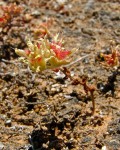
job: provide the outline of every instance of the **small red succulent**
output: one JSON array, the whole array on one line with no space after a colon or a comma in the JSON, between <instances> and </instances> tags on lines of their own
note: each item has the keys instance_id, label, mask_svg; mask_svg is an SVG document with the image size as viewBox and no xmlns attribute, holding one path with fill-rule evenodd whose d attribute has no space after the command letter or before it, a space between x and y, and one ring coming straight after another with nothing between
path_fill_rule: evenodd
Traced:
<instances>
[{"instance_id":1,"label":"small red succulent","mask_svg":"<svg viewBox=\"0 0 120 150\"><path fill-rule=\"evenodd\" d=\"M1 16L0 19L0 23L2 27L3 27L10 22L11 22L11 21L15 16L19 15L22 9L22 8L18 6L15 4L11 4L7 6L1 6L0 8L3 12L2 18Z\"/></svg>"},{"instance_id":2,"label":"small red succulent","mask_svg":"<svg viewBox=\"0 0 120 150\"><path fill-rule=\"evenodd\" d=\"M111 54L104 54L102 53L101 55L105 60L109 66L119 66L120 60L120 53L115 49L113 49Z\"/></svg>"}]
</instances>

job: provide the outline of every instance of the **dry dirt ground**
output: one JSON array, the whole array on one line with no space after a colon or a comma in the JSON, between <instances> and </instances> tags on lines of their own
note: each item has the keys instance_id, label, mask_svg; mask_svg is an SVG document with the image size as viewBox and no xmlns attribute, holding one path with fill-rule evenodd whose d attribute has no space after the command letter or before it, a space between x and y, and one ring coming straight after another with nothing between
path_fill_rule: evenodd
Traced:
<instances>
[{"instance_id":1,"label":"dry dirt ground","mask_svg":"<svg viewBox=\"0 0 120 150\"><path fill-rule=\"evenodd\" d=\"M104 66L99 59L98 56L100 52L106 53L106 54L111 52L111 40L113 40L115 46L120 44L120 0L43 0L1 0L0 5L8 5L15 2L18 5L22 7L22 12L11 21L11 24L0 28L0 150L91 150L120 150L120 76L119 71L116 73L114 68ZM34 39L40 36L36 32L40 24L47 20L49 23L49 30L54 34L59 32L64 39L66 49L78 48L78 50L73 56L74 60L83 56L90 54L89 56L75 64L68 67L73 75L83 76L86 75L89 77L88 83L96 85L96 90L94 95L96 106L95 115L91 114L92 103L90 97L86 95L82 86L80 85L72 85L70 79L62 79L53 72L49 70L41 73L35 73L30 71L24 64L19 61L17 56L14 51L15 47L24 49L26 46L26 37Z\"/></svg>"}]
</instances>

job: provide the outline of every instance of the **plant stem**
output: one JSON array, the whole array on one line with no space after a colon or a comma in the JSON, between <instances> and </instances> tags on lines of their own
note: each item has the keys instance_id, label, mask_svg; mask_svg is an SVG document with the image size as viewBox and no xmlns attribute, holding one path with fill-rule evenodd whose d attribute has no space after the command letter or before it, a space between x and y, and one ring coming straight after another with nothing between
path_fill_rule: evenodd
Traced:
<instances>
[{"instance_id":1,"label":"plant stem","mask_svg":"<svg viewBox=\"0 0 120 150\"><path fill-rule=\"evenodd\" d=\"M91 94L92 106L93 106L92 111L92 115L94 115L95 111L95 104L94 93L93 95L94 91L91 91L90 94Z\"/></svg>"},{"instance_id":2,"label":"plant stem","mask_svg":"<svg viewBox=\"0 0 120 150\"><path fill-rule=\"evenodd\" d=\"M64 67L68 67L78 62L87 57L91 55L92 54L87 54L89 55L84 55L86 56L81 57L76 60L72 62L67 65L64 65Z\"/></svg>"}]
</instances>

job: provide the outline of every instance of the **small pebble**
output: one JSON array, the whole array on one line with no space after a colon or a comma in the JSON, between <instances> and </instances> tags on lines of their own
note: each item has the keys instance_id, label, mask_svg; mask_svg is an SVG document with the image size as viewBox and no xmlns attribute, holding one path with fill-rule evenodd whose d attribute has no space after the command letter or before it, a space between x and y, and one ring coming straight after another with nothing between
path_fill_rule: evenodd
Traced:
<instances>
[{"instance_id":1,"label":"small pebble","mask_svg":"<svg viewBox=\"0 0 120 150\"><path fill-rule=\"evenodd\" d=\"M54 84L50 87L55 88L61 86L58 84Z\"/></svg>"},{"instance_id":2,"label":"small pebble","mask_svg":"<svg viewBox=\"0 0 120 150\"><path fill-rule=\"evenodd\" d=\"M37 17L38 16L42 15L41 14L40 12L36 10L37 11L32 12L32 15Z\"/></svg>"},{"instance_id":3,"label":"small pebble","mask_svg":"<svg viewBox=\"0 0 120 150\"><path fill-rule=\"evenodd\" d=\"M11 125L11 119L10 119L6 121L5 124L5 125L10 127Z\"/></svg>"},{"instance_id":4,"label":"small pebble","mask_svg":"<svg viewBox=\"0 0 120 150\"><path fill-rule=\"evenodd\" d=\"M103 146L101 150L107 150L107 147L105 146Z\"/></svg>"}]
</instances>

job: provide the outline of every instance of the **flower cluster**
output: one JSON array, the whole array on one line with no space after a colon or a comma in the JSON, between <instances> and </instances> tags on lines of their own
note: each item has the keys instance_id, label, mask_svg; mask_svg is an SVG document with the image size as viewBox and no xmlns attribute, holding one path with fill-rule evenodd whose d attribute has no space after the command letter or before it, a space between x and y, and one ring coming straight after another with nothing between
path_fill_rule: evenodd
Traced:
<instances>
[{"instance_id":1,"label":"flower cluster","mask_svg":"<svg viewBox=\"0 0 120 150\"><path fill-rule=\"evenodd\" d=\"M54 38L54 40L53 41L49 41L46 37L39 39L41 40L36 42L33 44L29 39L27 43L28 49L29 50L25 50L15 49L16 54L17 54L22 57L22 60L26 63L27 63L30 68L34 71L36 72L40 72L47 69L52 69L59 68L60 66L68 64L71 61L68 58L68 56L74 51L66 50L63 46L63 42L62 40L58 40L58 33Z\"/></svg>"}]
</instances>

